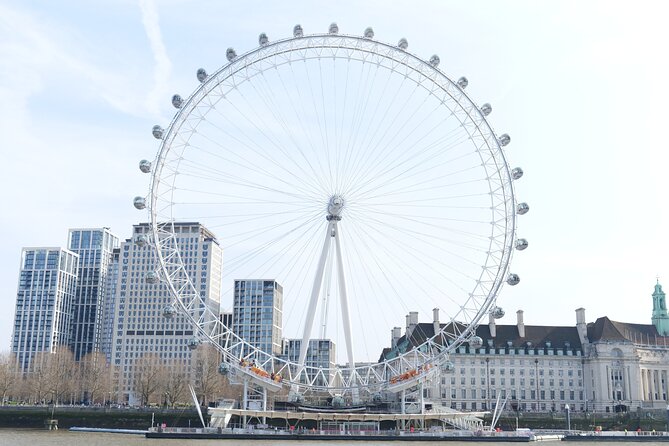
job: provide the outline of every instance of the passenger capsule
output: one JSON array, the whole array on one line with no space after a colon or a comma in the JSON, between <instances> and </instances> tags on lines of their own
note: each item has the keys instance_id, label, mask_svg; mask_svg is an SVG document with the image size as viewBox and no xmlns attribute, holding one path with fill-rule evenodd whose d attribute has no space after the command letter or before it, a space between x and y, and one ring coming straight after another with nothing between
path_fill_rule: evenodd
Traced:
<instances>
[{"instance_id":1,"label":"passenger capsule","mask_svg":"<svg viewBox=\"0 0 669 446\"><path fill-rule=\"evenodd\" d=\"M229 62L231 62L236 59L237 55L235 50L232 48L228 48L226 51L226 57Z\"/></svg>"},{"instance_id":2,"label":"passenger capsule","mask_svg":"<svg viewBox=\"0 0 669 446\"><path fill-rule=\"evenodd\" d=\"M492 309L491 314L495 319L500 319L505 315L505 311L500 307L496 306Z\"/></svg>"},{"instance_id":3,"label":"passenger capsule","mask_svg":"<svg viewBox=\"0 0 669 446\"><path fill-rule=\"evenodd\" d=\"M474 336L469 339L469 343L470 347L475 348L479 348L483 345L483 341L481 337L477 336Z\"/></svg>"},{"instance_id":4,"label":"passenger capsule","mask_svg":"<svg viewBox=\"0 0 669 446\"><path fill-rule=\"evenodd\" d=\"M208 75L205 69L203 68L199 68L197 71L197 78L199 82L204 83L208 76Z\"/></svg>"},{"instance_id":5,"label":"passenger capsule","mask_svg":"<svg viewBox=\"0 0 669 446\"><path fill-rule=\"evenodd\" d=\"M218 371L221 375L228 375L230 371L230 366L228 363L222 362L221 362L219 366Z\"/></svg>"},{"instance_id":6,"label":"passenger capsule","mask_svg":"<svg viewBox=\"0 0 669 446\"><path fill-rule=\"evenodd\" d=\"M501 146L505 146L509 144L510 142L510 136L507 134L502 134L499 138L499 142Z\"/></svg>"},{"instance_id":7,"label":"passenger capsule","mask_svg":"<svg viewBox=\"0 0 669 446\"><path fill-rule=\"evenodd\" d=\"M134 241L136 246L140 247L141 248L147 245L148 243L148 238L146 235L142 234L138 236L137 236Z\"/></svg>"},{"instance_id":8,"label":"passenger capsule","mask_svg":"<svg viewBox=\"0 0 669 446\"><path fill-rule=\"evenodd\" d=\"M338 34L339 30L338 25L334 22L330 24L328 32L330 34Z\"/></svg>"},{"instance_id":9,"label":"passenger capsule","mask_svg":"<svg viewBox=\"0 0 669 446\"><path fill-rule=\"evenodd\" d=\"M401 38L398 43L397 45L400 49L405 50L408 48L408 42L406 38Z\"/></svg>"},{"instance_id":10,"label":"passenger capsule","mask_svg":"<svg viewBox=\"0 0 669 446\"><path fill-rule=\"evenodd\" d=\"M430 65L436 68L439 64L440 63L440 59L436 54L432 56L429 61Z\"/></svg>"},{"instance_id":11,"label":"passenger capsule","mask_svg":"<svg viewBox=\"0 0 669 446\"><path fill-rule=\"evenodd\" d=\"M294 26L293 31L293 35L295 38L302 37L303 37L303 29L300 24L298 24Z\"/></svg>"},{"instance_id":12,"label":"passenger capsule","mask_svg":"<svg viewBox=\"0 0 669 446\"><path fill-rule=\"evenodd\" d=\"M374 32L372 27L367 27L364 32L364 37L368 39L372 39L374 36Z\"/></svg>"},{"instance_id":13,"label":"passenger capsule","mask_svg":"<svg viewBox=\"0 0 669 446\"><path fill-rule=\"evenodd\" d=\"M267 36L266 33L261 33L259 36L258 40L260 45L263 46L267 45L269 41Z\"/></svg>"},{"instance_id":14,"label":"passenger capsule","mask_svg":"<svg viewBox=\"0 0 669 446\"><path fill-rule=\"evenodd\" d=\"M135 197L133 201L134 207L139 210L142 210L146 208L146 201L144 197L141 197L137 196L139 197Z\"/></svg>"},{"instance_id":15,"label":"passenger capsule","mask_svg":"<svg viewBox=\"0 0 669 446\"><path fill-rule=\"evenodd\" d=\"M442 370L447 373L452 373L455 369L455 365L449 360L445 362L444 362L442 366Z\"/></svg>"},{"instance_id":16,"label":"passenger capsule","mask_svg":"<svg viewBox=\"0 0 669 446\"><path fill-rule=\"evenodd\" d=\"M155 139L162 139L164 131L164 129L160 126L158 125L154 125L152 129L152 133Z\"/></svg>"},{"instance_id":17,"label":"passenger capsule","mask_svg":"<svg viewBox=\"0 0 669 446\"><path fill-rule=\"evenodd\" d=\"M201 342L198 338L194 337L190 339L189 339L187 343L187 347L192 350L195 350L201 343Z\"/></svg>"},{"instance_id":18,"label":"passenger capsule","mask_svg":"<svg viewBox=\"0 0 669 446\"><path fill-rule=\"evenodd\" d=\"M144 173L150 173L151 171L151 162L147 160L143 159L145 160L141 160L139 164L140 171Z\"/></svg>"},{"instance_id":19,"label":"passenger capsule","mask_svg":"<svg viewBox=\"0 0 669 446\"><path fill-rule=\"evenodd\" d=\"M516 180L520 179L523 176L524 172L522 168L518 167L512 169L511 174L513 179Z\"/></svg>"},{"instance_id":20,"label":"passenger capsule","mask_svg":"<svg viewBox=\"0 0 669 446\"><path fill-rule=\"evenodd\" d=\"M288 397L289 402L296 403L302 403L304 400L303 396L299 393L294 391L290 391Z\"/></svg>"},{"instance_id":21,"label":"passenger capsule","mask_svg":"<svg viewBox=\"0 0 669 446\"><path fill-rule=\"evenodd\" d=\"M520 281L520 277L516 274L511 273L513 274L509 274L507 278L507 283L512 286L513 286L517 285Z\"/></svg>"},{"instance_id":22,"label":"passenger capsule","mask_svg":"<svg viewBox=\"0 0 669 446\"><path fill-rule=\"evenodd\" d=\"M492 108L490 104L488 103L486 103L482 105L480 109L481 113L485 116L487 116L492 112Z\"/></svg>"},{"instance_id":23,"label":"passenger capsule","mask_svg":"<svg viewBox=\"0 0 669 446\"><path fill-rule=\"evenodd\" d=\"M377 392L375 392L372 396L372 401L375 403L379 403L383 401L383 397L381 393Z\"/></svg>"},{"instance_id":24,"label":"passenger capsule","mask_svg":"<svg viewBox=\"0 0 669 446\"><path fill-rule=\"evenodd\" d=\"M177 311L175 307L173 305L169 304L163 308L162 313L163 317L170 319L174 316L176 315Z\"/></svg>"},{"instance_id":25,"label":"passenger capsule","mask_svg":"<svg viewBox=\"0 0 669 446\"><path fill-rule=\"evenodd\" d=\"M515 244L515 248L520 251L525 250L529 245L528 241L526 239L522 238L518 239L517 239Z\"/></svg>"},{"instance_id":26,"label":"passenger capsule","mask_svg":"<svg viewBox=\"0 0 669 446\"><path fill-rule=\"evenodd\" d=\"M332 407L337 408L341 408L345 406L345 402L344 398L340 395L336 395L332 398L331 405Z\"/></svg>"},{"instance_id":27,"label":"passenger capsule","mask_svg":"<svg viewBox=\"0 0 669 446\"><path fill-rule=\"evenodd\" d=\"M529 210L529 206L527 203L523 202L517 205L517 212L519 215L523 215L527 213Z\"/></svg>"},{"instance_id":28,"label":"passenger capsule","mask_svg":"<svg viewBox=\"0 0 669 446\"><path fill-rule=\"evenodd\" d=\"M463 76L457 82L458 87L463 90L468 86L468 80L467 78Z\"/></svg>"},{"instance_id":29,"label":"passenger capsule","mask_svg":"<svg viewBox=\"0 0 669 446\"><path fill-rule=\"evenodd\" d=\"M172 104L175 108L179 109L181 108L183 104L183 100L181 96L178 94L174 94L176 95L173 95L171 100Z\"/></svg>"},{"instance_id":30,"label":"passenger capsule","mask_svg":"<svg viewBox=\"0 0 669 446\"><path fill-rule=\"evenodd\" d=\"M153 271L149 271L151 272L147 272L144 276L144 279L147 284L155 284L159 282L159 277L157 273Z\"/></svg>"}]
</instances>

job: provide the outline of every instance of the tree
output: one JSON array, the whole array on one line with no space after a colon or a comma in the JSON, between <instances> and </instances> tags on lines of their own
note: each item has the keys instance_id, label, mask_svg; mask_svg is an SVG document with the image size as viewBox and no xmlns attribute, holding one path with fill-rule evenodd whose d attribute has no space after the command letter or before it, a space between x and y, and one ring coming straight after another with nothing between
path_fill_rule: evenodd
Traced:
<instances>
[{"instance_id":1,"label":"tree","mask_svg":"<svg viewBox=\"0 0 669 446\"><path fill-rule=\"evenodd\" d=\"M166 397L165 404L169 406L173 406L183 398L186 394L186 389L188 382L188 371L185 363L179 359L173 359L165 369L165 375L163 381L163 391Z\"/></svg>"},{"instance_id":2,"label":"tree","mask_svg":"<svg viewBox=\"0 0 669 446\"><path fill-rule=\"evenodd\" d=\"M0 353L0 390L2 393L2 397L0 400L0 404L4 405L6 400L9 395L16 396L18 384L19 382L17 369L14 355L7 353Z\"/></svg>"},{"instance_id":3,"label":"tree","mask_svg":"<svg viewBox=\"0 0 669 446\"><path fill-rule=\"evenodd\" d=\"M110 386L110 367L106 360L105 355L99 352L93 352L86 355L80 363L80 380L82 387L82 394L88 402L93 403L97 400L104 401L105 394L108 390Z\"/></svg>"},{"instance_id":4,"label":"tree","mask_svg":"<svg viewBox=\"0 0 669 446\"><path fill-rule=\"evenodd\" d=\"M76 365L73 352L67 346L61 346L56 349L54 353L48 353L45 357L45 367L46 389L53 398L54 403L58 404L64 400L66 395L70 394L75 389Z\"/></svg>"},{"instance_id":5,"label":"tree","mask_svg":"<svg viewBox=\"0 0 669 446\"><path fill-rule=\"evenodd\" d=\"M152 353L146 353L136 361L134 365L133 382L134 392L140 397L142 405L147 405L154 394L161 384L161 376L164 376L164 367L161 363L160 356Z\"/></svg>"},{"instance_id":6,"label":"tree","mask_svg":"<svg viewBox=\"0 0 669 446\"><path fill-rule=\"evenodd\" d=\"M38 352L33 358L25 378L25 390L29 400L33 400L37 404L43 404L48 394L48 383L47 385L48 376L47 372L48 366L47 364L50 353L51 352L46 351L42 352Z\"/></svg>"},{"instance_id":7,"label":"tree","mask_svg":"<svg viewBox=\"0 0 669 446\"><path fill-rule=\"evenodd\" d=\"M209 344L201 344L195 352L193 359L193 380L194 388L202 405L205 405L223 391L224 383L223 377L219 372L219 368L221 361L221 355L213 345Z\"/></svg>"}]
</instances>

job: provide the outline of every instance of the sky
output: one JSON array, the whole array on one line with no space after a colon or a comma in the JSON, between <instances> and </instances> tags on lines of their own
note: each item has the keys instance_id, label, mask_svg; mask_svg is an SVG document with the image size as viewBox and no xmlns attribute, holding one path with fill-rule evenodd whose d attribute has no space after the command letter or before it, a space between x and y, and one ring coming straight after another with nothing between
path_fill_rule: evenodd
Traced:
<instances>
[{"instance_id":1,"label":"sky","mask_svg":"<svg viewBox=\"0 0 669 446\"><path fill-rule=\"evenodd\" d=\"M232 46L240 54L255 47L260 31L277 38L291 36L293 26L300 22L306 33L326 31L330 22L337 22L342 33L359 34L372 25L376 39L393 43L406 36L410 51L427 59L436 52L441 58L440 68L455 79L464 74L469 80L468 93L480 103L491 102L494 110L490 120L498 132L512 135L506 152L512 166L521 166L526 174L516 186L519 201L526 201L532 209L519 219L518 235L529 240L530 248L514 255L511 270L522 277L519 286L503 288L498 301L508 314L499 323L515 323L515 311L523 309L526 325L574 325L576 308L585 307L588 322L604 315L621 322L650 323L655 278L669 286L668 233L669 214L665 199L668 154L665 130L669 95L669 60L666 55L668 5L658 1L394 1L284 2L158 1L0 1L0 183L1 204L0 259L0 351L9 349L22 246L66 246L68 228L108 226L123 239L130 237L131 226L147 218L132 207L132 197L148 192L148 180L136 167L141 158L153 159L158 146L150 131L155 123L167 125L174 111L168 99L176 92L187 96L196 86L195 72L200 66L212 71L225 63L225 48Z\"/></svg>"}]
</instances>

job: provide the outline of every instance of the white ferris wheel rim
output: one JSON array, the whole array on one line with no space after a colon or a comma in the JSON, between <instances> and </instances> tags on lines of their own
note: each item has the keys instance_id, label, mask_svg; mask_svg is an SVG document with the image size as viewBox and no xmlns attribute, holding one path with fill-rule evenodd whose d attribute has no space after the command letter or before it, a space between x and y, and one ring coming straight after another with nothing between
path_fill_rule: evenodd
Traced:
<instances>
[{"instance_id":1,"label":"white ferris wheel rim","mask_svg":"<svg viewBox=\"0 0 669 446\"><path fill-rule=\"evenodd\" d=\"M180 309L197 328L198 336L219 345L216 340L226 335L233 340L222 352L226 360L234 367L238 358L231 352L243 345L261 359L258 364L282 374L285 383L327 390L358 388L383 388L391 377L419 364L435 365L470 337L481 319L491 308L506 277L512 255L516 228L516 206L511 173L499 140L483 113L459 86L436 67L401 48L364 37L336 34L316 34L285 39L266 44L235 58L211 75L186 99L165 131L153 168L148 206L156 251L162 274ZM346 367L346 378L340 365L330 370L301 365L256 348L221 324L211 309L199 310L199 294L185 270L179 250L170 238L176 219L169 208L169 218L165 220L164 191L159 188L170 180L175 181L176 176L164 172L166 154L175 149L172 145L184 124L192 117L192 113L215 88L240 73L246 72L246 80L276 65L276 61L262 64L282 55L310 58L380 57L422 80L415 82L422 87L436 88L459 106L458 117L462 126L489 156L488 165L484 165L496 184L490 184L492 201L497 197L496 208L500 218L491 225L500 228L489 244L497 247L498 261L483 265L483 271L487 269L492 277L473 317L455 333L446 333L447 327L423 342L420 347L376 364ZM315 384L317 379L332 376L339 378L337 386ZM456 313L449 322L458 322Z\"/></svg>"}]
</instances>

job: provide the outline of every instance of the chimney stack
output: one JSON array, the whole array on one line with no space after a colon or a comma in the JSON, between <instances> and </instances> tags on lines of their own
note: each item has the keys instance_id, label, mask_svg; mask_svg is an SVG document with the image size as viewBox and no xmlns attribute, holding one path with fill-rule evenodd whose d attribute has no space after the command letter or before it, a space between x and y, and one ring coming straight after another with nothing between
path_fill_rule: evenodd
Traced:
<instances>
[{"instance_id":1,"label":"chimney stack","mask_svg":"<svg viewBox=\"0 0 669 446\"><path fill-rule=\"evenodd\" d=\"M517 327L520 339L525 337L525 333L524 316L523 318L524 313L523 310L518 310L517 313Z\"/></svg>"},{"instance_id":2,"label":"chimney stack","mask_svg":"<svg viewBox=\"0 0 669 446\"><path fill-rule=\"evenodd\" d=\"M589 343L587 336L587 326L585 318L585 309L581 307L575 310L576 314L576 326L580 341L582 345Z\"/></svg>"},{"instance_id":3,"label":"chimney stack","mask_svg":"<svg viewBox=\"0 0 669 446\"><path fill-rule=\"evenodd\" d=\"M489 313L489 329L491 337L494 338L496 337L496 328L495 319L492 313Z\"/></svg>"},{"instance_id":4,"label":"chimney stack","mask_svg":"<svg viewBox=\"0 0 669 446\"><path fill-rule=\"evenodd\" d=\"M415 312L410 312L406 317L407 326L406 329L406 338L410 337L415 327L417 326L418 322L418 312L413 311Z\"/></svg>"},{"instance_id":5,"label":"chimney stack","mask_svg":"<svg viewBox=\"0 0 669 446\"><path fill-rule=\"evenodd\" d=\"M434 308L433 311L433 326L434 334L436 335L440 330L439 312L439 308Z\"/></svg>"},{"instance_id":6,"label":"chimney stack","mask_svg":"<svg viewBox=\"0 0 669 446\"><path fill-rule=\"evenodd\" d=\"M394 327L391 331L391 348L395 348L397 345L398 341L401 336L401 327Z\"/></svg>"}]
</instances>

